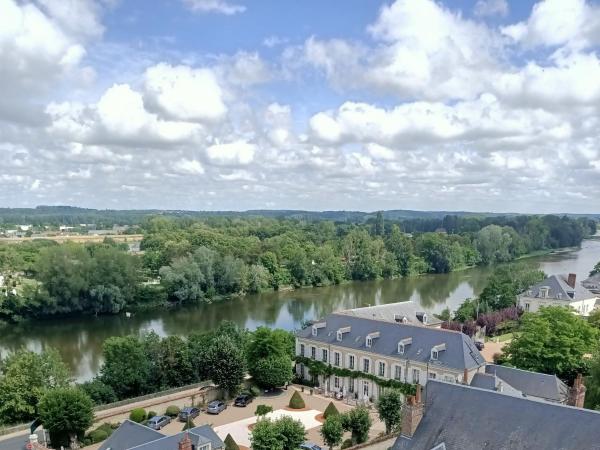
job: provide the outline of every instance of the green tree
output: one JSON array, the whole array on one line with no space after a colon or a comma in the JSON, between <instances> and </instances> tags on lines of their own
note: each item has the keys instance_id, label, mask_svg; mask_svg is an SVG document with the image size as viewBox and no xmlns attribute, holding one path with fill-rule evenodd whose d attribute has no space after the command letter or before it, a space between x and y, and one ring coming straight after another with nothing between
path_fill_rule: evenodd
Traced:
<instances>
[{"instance_id":1,"label":"green tree","mask_svg":"<svg viewBox=\"0 0 600 450\"><path fill-rule=\"evenodd\" d=\"M255 415L259 417L263 417L267 415L269 413L273 411L273 410L272 406L261 404L256 406Z\"/></svg>"},{"instance_id":2,"label":"green tree","mask_svg":"<svg viewBox=\"0 0 600 450\"><path fill-rule=\"evenodd\" d=\"M522 264L512 264L495 268L494 272L490 277L485 287L479 297L480 308L493 310L497 310L517 305L517 295L525 290L532 285L544 279L545 275L542 271L536 269L532 269Z\"/></svg>"},{"instance_id":3,"label":"green tree","mask_svg":"<svg viewBox=\"0 0 600 450\"><path fill-rule=\"evenodd\" d=\"M244 378L246 371L245 356L241 347L235 343L231 337L224 335L215 338L208 351L204 362L207 366L211 380L231 395L235 394L238 390Z\"/></svg>"},{"instance_id":4,"label":"green tree","mask_svg":"<svg viewBox=\"0 0 600 450\"><path fill-rule=\"evenodd\" d=\"M289 333L281 330L274 330L264 327L259 327L256 331L252 333L247 345L247 357L249 372L258 385L268 388L281 386L288 382L292 379L292 362L290 353L293 349L292 339Z\"/></svg>"},{"instance_id":5,"label":"green tree","mask_svg":"<svg viewBox=\"0 0 600 450\"><path fill-rule=\"evenodd\" d=\"M252 430L251 441L253 450L297 450L304 440L306 435L306 430L301 422L288 416L282 416L280 419L273 421L266 419L258 421Z\"/></svg>"},{"instance_id":6,"label":"green tree","mask_svg":"<svg viewBox=\"0 0 600 450\"><path fill-rule=\"evenodd\" d=\"M104 342L103 351L104 363L100 371L100 377L101 381L112 388L120 399L131 397L145 393L147 389L150 371L150 365L145 353L142 343L134 336L127 336L123 337L110 337Z\"/></svg>"},{"instance_id":7,"label":"green tree","mask_svg":"<svg viewBox=\"0 0 600 450\"><path fill-rule=\"evenodd\" d=\"M377 408L380 420L385 423L386 430L386 434L388 434L395 430L400 426L402 417L402 396L397 390L390 390L380 395L380 396L377 402Z\"/></svg>"},{"instance_id":8,"label":"green tree","mask_svg":"<svg viewBox=\"0 0 600 450\"><path fill-rule=\"evenodd\" d=\"M372 420L369 414L369 410L363 406L358 406L340 416L344 430L351 432L353 445L367 441L370 429L372 425Z\"/></svg>"},{"instance_id":9,"label":"green tree","mask_svg":"<svg viewBox=\"0 0 600 450\"><path fill-rule=\"evenodd\" d=\"M162 339L160 343L160 370L162 374L163 381L166 386L175 387L189 384L195 379L188 347L185 341L180 336L169 336Z\"/></svg>"},{"instance_id":10,"label":"green tree","mask_svg":"<svg viewBox=\"0 0 600 450\"><path fill-rule=\"evenodd\" d=\"M502 227L492 224L483 228L477 233L476 242L476 246L481 256L483 264L492 264L510 261L513 257L510 252L510 248L512 244L512 237L507 229L511 227Z\"/></svg>"},{"instance_id":11,"label":"green tree","mask_svg":"<svg viewBox=\"0 0 600 450\"><path fill-rule=\"evenodd\" d=\"M574 379L577 373L587 373L587 368L584 356L597 350L599 332L579 316L575 315L571 310L563 307L546 307L535 313L525 313L522 318L519 334L504 348L504 354L508 363L518 368L550 374L555 374L560 378L570 381Z\"/></svg>"},{"instance_id":12,"label":"green tree","mask_svg":"<svg viewBox=\"0 0 600 450\"><path fill-rule=\"evenodd\" d=\"M300 420L296 420L289 416L283 416L274 422L280 436L280 438L283 443L283 450L297 450L304 441L306 436L306 431L304 426Z\"/></svg>"},{"instance_id":13,"label":"green tree","mask_svg":"<svg viewBox=\"0 0 600 450\"><path fill-rule=\"evenodd\" d=\"M330 450L332 450L334 446L340 445L343 439L344 429L342 425L342 421L340 415L329 415L326 419L321 428L320 433L322 437L325 444L328 445Z\"/></svg>"},{"instance_id":14,"label":"green tree","mask_svg":"<svg viewBox=\"0 0 600 450\"><path fill-rule=\"evenodd\" d=\"M116 394L113 389L109 386L105 384L98 378L94 378L93 380L85 382L80 385L80 388L91 398L95 405L101 405L109 403L116 402L117 398Z\"/></svg>"},{"instance_id":15,"label":"green tree","mask_svg":"<svg viewBox=\"0 0 600 450\"><path fill-rule=\"evenodd\" d=\"M7 356L0 364L0 423L21 423L33 419L36 414L38 403L45 390L66 387L70 381L67 369L56 350L49 349L39 354L23 349Z\"/></svg>"},{"instance_id":16,"label":"green tree","mask_svg":"<svg viewBox=\"0 0 600 450\"><path fill-rule=\"evenodd\" d=\"M76 437L80 441L83 439L85 432L93 423L93 404L91 399L81 389L70 387L58 388L47 391L40 400L39 405L39 416L44 427L50 434L50 439L54 447L63 446L69 446L71 439Z\"/></svg>"},{"instance_id":17,"label":"green tree","mask_svg":"<svg viewBox=\"0 0 600 450\"><path fill-rule=\"evenodd\" d=\"M590 274L588 275L592 276L596 274L600 273L600 261L599 261L590 272Z\"/></svg>"},{"instance_id":18,"label":"green tree","mask_svg":"<svg viewBox=\"0 0 600 450\"><path fill-rule=\"evenodd\" d=\"M600 329L600 309L594 309L589 315L587 319L589 324L598 329Z\"/></svg>"},{"instance_id":19,"label":"green tree","mask_svg":"<svg viewBox=\"0 0 600 450\"><path fill-rule=\"evenodd\" d=\"M591 409L600 410L600 350L595 352L589 366L589 374L585 380L586 391L585 398L585 407Z\"/></svg>"}]
</instances>

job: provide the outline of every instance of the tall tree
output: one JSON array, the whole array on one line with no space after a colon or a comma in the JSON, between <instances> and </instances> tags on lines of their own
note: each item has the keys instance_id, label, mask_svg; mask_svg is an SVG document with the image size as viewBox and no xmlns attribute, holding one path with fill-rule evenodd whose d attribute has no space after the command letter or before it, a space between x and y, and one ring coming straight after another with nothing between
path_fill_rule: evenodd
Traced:
<instances>
[{"instance_id":1,"label":"tall tree","mask_svg":"<svg viewBox=\"0 0 600 450\"><path fill-rule=\"evenodd\" d=\"M341 419L339 415L332 415L327 417L321 428L320 433L322 437L325 444L328 445L330 450L332 450L334 446L340 445L342 441L344 431Z\"/></svg>"},{"instance_id":2,"label":"tall tree","mask_svg":"<svg viewBox=\"0 0 600 450\"><path fill-rule=\"evenodd\" d=\"M246 367L243 349L235 343L230 336L222 335L215 338L206 354L206 359L203 363L207 365L210 378L225 391L231 395L237 392L243 380L246 373Z\"/></svg>"},{"instance_id":3,"label":"tall tree","mask_svg":"<svg viewBox=\"0 0 600 450\"><path fill-rule=\"evenodd\" d=\"M372 420L370 416L369 411L365 406L358 406L340 416L341 418L343 428L347 431L351 431L352 440L353 444L359 444L367 441L370 429L372 425Z\"/></svg>"},{"instance_id":4,"label":"tall tree","mask_svg":"<svg viewBox=\"0 0 600 450\"><path fill-rule=\"evenodd\" d=\"M147 358L142 343L134 336L128 336L124 337L110 337L104 342L103 349L104 363L100 372L100 379L106 384L112 387L117 395L121 399L143 394L147 390L150 371L150 362Z\"/></svg>"},{"instance_id":5,"label":"tall tree","mask_svg":"<svg viewBox=\"0 0 600 450\"><path fill-rule=\"evenodd\" d=\"M386 433L387 435L398 428L401 422L402 416L402 405L403 403L401 394L395 390L390 390L381 394L377 402L377 408L380 420L385 423Z\"/></svg>"}]
</instances>

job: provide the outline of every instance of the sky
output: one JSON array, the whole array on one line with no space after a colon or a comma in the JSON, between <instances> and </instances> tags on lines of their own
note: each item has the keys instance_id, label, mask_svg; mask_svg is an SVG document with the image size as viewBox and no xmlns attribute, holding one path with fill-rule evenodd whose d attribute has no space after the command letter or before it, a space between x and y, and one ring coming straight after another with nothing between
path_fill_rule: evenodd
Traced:
<instances>
[{"instance_id":1,"label":"sky","mask_svg":"<svg viewBox=\"0 0 600 450\"><path fill-rule=\"evenodd\" d=\"M324 0L0 0L0 207L27 207L56 204L115 209L247 210L252 209L361 210L401 209L549 213L553 212L600 213L600 2L593 0L445 0Z\"/></svg>"}]
</instances>

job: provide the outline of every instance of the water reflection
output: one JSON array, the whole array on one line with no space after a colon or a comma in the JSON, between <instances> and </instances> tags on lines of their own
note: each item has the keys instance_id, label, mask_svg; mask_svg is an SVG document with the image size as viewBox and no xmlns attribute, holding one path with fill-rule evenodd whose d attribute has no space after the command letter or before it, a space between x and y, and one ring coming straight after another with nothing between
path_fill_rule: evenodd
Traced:
<instances>
[{"instance_id":1,"label":"water reflection","mask_svg":"<svg viewBox=\"0 0 600 450\"><path fill-rule=\"evenodd\" d=\"M291 329L297 328L303 320L323 316L335 310L400 301L413 300L430 312L439 312L447 307L453 310L466 298L476 296L481 292L492 269L486 268L477 268L470 270L440 275L431 275L395 280L382 280L311 289L302 289L290 292L271 292L239 299L188 308L138 313L129 319L122 316L44 321L29 324L5 326L0 331L0 352L13 351L23 346L38 351L50 346L57 348L78 379L89 379L99 370L101 363L101 347L104 340L111 336L132 334L152 329L160 335L178 334L182 335L209 330L217 326L222 320L230 320L242 327L253 329L261 325ZM580 280L586 277L593 266L600 258L600 241L585 241L580 250L524 260L529 266L539 267L549 274L575 272Z\"/></svg>"}]
</instances>

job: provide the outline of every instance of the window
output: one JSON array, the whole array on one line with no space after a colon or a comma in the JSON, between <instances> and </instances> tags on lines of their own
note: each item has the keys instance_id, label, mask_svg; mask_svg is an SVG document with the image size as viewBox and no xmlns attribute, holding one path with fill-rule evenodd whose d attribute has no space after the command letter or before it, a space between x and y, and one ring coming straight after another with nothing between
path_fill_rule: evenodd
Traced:
<instances>
[{"instance_id":1,"label":"window","mask_svg":"<svg viewBox=\"0 0 600 450\"><path fill-rule=\"evenodd\" d=\"M328 362L328 350L324 349L322 349L322 361L324 362Z\"/></svg>"},{"instance_id":2,"label":"window","mask_svg":"<svg viewBox=\"0 0 600 450\"><path fill-rule=\"evenodd\" d=\"M312 336L317 336L318 332L318 331L317 327L313 326L312 329Z\"/></svg>"},{"instance_id":3,"label":"window","mask_svg":"<svg viewBox=\"0 0 600 450\"><path fill-rule=\"evenodd\" d=\"M334 387L337 389L339 389L340 385L340 381L339 377L335 376L337 377L334 377Z\"/></svg>"},{"instance_id":4,"label":"window","mask_svg":"<svg viewBox=\"0 0 600 450\"><path fill-rule=\"evenodd\" d=\"M430 372L429 375L429 379L435 380L437 378L437 374L434 372Z\"/></svg>"},{"instance_id":5,"label":"window","mask_svg":"<svg viewBox=\"0 0 600 450\"><path fill-rule=\"evenodd\" d=\"M305 355L305 346L304 344L300 344L300 356L304 357Z\"/></svg>"},{"instance_id":6,"label":"window","mask_svg":"<svg viewBox=\"0 0 600 450\"><path fill-rule=\"evenodd\" d=\"M369 382L365 381L363 383L363 394L365 397L369 397Z\"/></svg>"},{"instance_id":7,"label":"window","mask_svg":"<svg viewBox=\"0 0 600 450\"><path fill-rule=\"evenodd\" d=\"M454 380L452 376L446 375L444 377L444 381L449 382L454 382Z\"/></svg>"},{"instance_id":8,"label":"window","mask_svg":"<svg viewBox=\"0 0 600 450\"><path fill-rule=\"evenodd\" d=\"M380 377L384 377L385 375L385 363L383 362L379 362L378 367L378 372Z\"/></svg>"},{"instance_id":9,"label":"window","mask_svg":"<svg viewBox=\"0 0 600 450\"><path fill-rule=\"evenodd\" d=\"M413 369L412 374L413 383L419 383L420 381L420 371L417 369Z\"/></svg>"},{"instance_id":10,"label":"window","mask_svg":"<svg viewBox=\"0 0 600 450\"><path fill-rule=\"evenodd\" d=\"M311 347L311 357L312 359L316 359L316 349L313 345L313 347Z\"/></svg>"},{"instance_id":11,"label":"window","mask_svg":"<svg viewBox=\"0 0 600 450\"><path fill-rule=\"evenodd\" d=\"M334 352L334 365L339 367L340 366L341 354L338 352Z\"/></svg>"},{"instance_id":12,"label":"window","mask_svg":"<svg viewBox=\"0 0 600 450\"><path fill-rule=\"evenodd\" d=\"M366 338L366 347L370 348L372 345L372 338L368 336Z\"/></svg>"},{"instance_id":13,"label":"window","mask_svg":"<svg viewBox=\"0 0 600 450\"><path fill-rule=\"evenodd\" d=\"M525 303L525 311L528 312L529 312L530 308L530 304L529 303Z\"/></svg>"},{"instance_id":14,"label":"window","mask_svg":"<svg viewBox=\"0 0 600 450\"><path fill-rule=\"evenodd\" d=\"M337 331L337 333L336 337L337 341L342 341L343 337L343 333L341 331Z\"/></svg>"},{"instance_id":15,"label":"window","mask_svg":"<svg viewBox=\"0 0 600 450\"><path fill-rule=\"evenodd\" d=\"M348 389L349 393L354 393L354 386L355 380L351 378L349 380L349 384Z\"/></svg>"},{"instance_id":16,"label":"window","mask_svg":"<svg viewBox=\"0 0 600 450\"><path fill-rule=\"evenodd\" d=\"M394 375L394 379L399 380L401 380L401 366L397 365L395 366Z\"/></svg>"},{"instance_id":17,"label":"window","mask_svg":"<svg viewBox=\"0 0 600 450\"><path fill-rule=\"evenodd\" d=\"M370 360L366 358L364 358L363 361L363 372L368 373L370 373Z\"/></svg>"},{"instance_id":18,"label":"window","mask_svg":"<svg viewBox=\"0 0 600 450\"><path fill-rule=\"evenodd\" d=\"M400 354L404 354L405 348L405 347L403 343L399 343L398 346L398 353Z\"/></svg>"},{"instance_id":19,"label":"window","mask_svg":"<svg viewBox=\"0 0 600 450\"><path fill-rule=\"evenodd\" d=\"M348 360L348 368L354 370L355 366L355 356L353 355L349 355Z\"/></svg>"},{"instance_id":20,"label":"window","mask_svg":"<svg viewBox=\"0 0 600 450\"><path fill-rule=\"evenodd\" d=\"M431 359L433 360L437 360L438 358L438 350L436 349L432 349L431 352Z\"/></svg>"}]
</instances>

